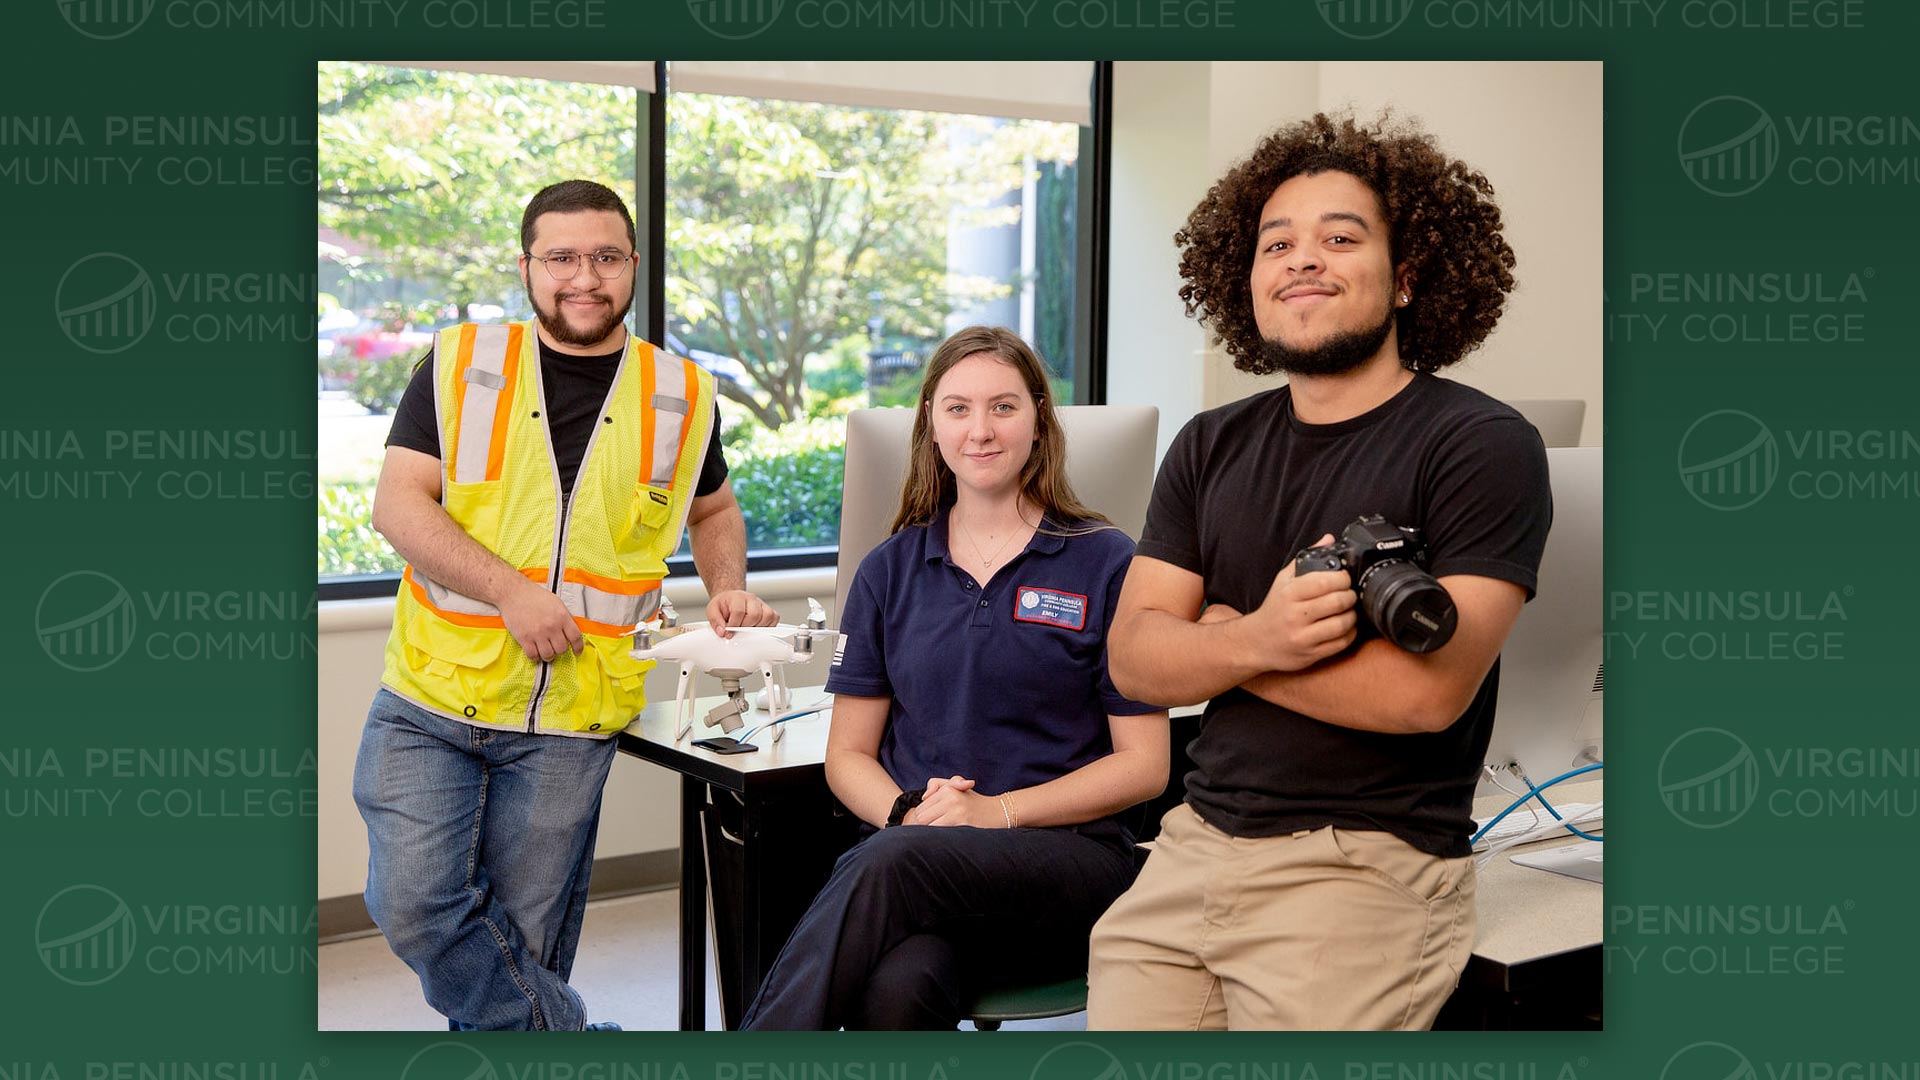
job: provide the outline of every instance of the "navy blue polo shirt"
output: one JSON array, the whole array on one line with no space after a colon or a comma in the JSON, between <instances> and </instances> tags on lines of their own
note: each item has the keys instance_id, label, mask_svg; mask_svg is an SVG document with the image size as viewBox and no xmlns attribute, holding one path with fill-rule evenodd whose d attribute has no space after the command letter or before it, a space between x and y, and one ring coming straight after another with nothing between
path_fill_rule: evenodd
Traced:
<instances>
[{"instance_id":1,"label":"navy blue polo shirt","mask_svg":"<svg viewBox=\"0 0 1920 1080\"><path fill-rule=\"evenodd\" d=\"M893 780L908 791L953 774L973 779L980 794L992 795L1053 780L1112 752L1108 715L1130 715L1161 711L1120 695L1107 673L1105 642L1134 544L1121 530L1109 528L1073 536L1049 535L1066 530L1048 518L1021 552L998 570L984 588L952 561L947 538L947 506L928 525L903 528L878 546L861 562L840 620L846 643L825 684L830 693L893 699L878 758Z\"/></svg>"}]
</instances>

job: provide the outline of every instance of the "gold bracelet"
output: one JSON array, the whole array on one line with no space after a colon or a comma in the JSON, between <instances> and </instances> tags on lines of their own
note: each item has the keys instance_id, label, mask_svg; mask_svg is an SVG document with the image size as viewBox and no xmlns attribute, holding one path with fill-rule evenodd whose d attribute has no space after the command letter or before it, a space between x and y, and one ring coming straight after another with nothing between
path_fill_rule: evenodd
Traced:
<instances>
[{"instance_id":1,"label":"gold bracelet","mask_svg":"<svg viewBox=\"0 0 1920 1080\"><path fill-rule=\"evenodd\" d=\"M999 798L1006 823L1005 827L1011 829L1019 827L1018 822L1018 815L1010 793L1002 793Z\"/></svg>"},{"instance_id":2,"label":"gold bracelet","mask_svg":"<svg viewBox=\"0 0 1920 1080\"><path fill-rule=\"evenodd\" d=\"M997 797L1003 815L1004 827L1011 830L1014 826L1014 820L1011 812L1009 808L1009 801L1007 795L1003 793Z\"/></svg>"}]
</instances>

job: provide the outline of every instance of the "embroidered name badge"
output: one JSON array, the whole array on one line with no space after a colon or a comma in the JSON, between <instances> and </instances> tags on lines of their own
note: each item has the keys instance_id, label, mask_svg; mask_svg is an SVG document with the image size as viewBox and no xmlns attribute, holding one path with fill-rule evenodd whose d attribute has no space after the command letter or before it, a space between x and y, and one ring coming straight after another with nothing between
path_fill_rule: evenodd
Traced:
<instances>
[{"instance_id":1,"label":"embroidered name badge","mask_svg":"<svg viewBox=\"0 0 1920 1080\"><path fill-rule=\"evenodd\" d=\"M1014 611L1015 620L1058 626L1077 631L1085 628L1088 600L1087 596L1039 587L1022 586L1017 589Z\"/></svg>"}]
</instances>

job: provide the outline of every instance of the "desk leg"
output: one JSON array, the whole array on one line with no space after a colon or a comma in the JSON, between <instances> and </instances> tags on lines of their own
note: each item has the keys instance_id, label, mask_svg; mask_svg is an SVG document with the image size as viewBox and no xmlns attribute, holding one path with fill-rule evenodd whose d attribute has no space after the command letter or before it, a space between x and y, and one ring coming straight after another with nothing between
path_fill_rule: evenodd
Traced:
<instances>
[{"instance_id":1,"label":"desk leg","mask_svg":"<svg viewBox=\"0 0 1920 1080\"><path fill-rule=\"evenodd\" d=\"M739 1015L728 1017L728 1030L736 1030L747 1006L751 1004L774 958L771 954L763 955L763 921L765 916L762 890L767 871L764 807L758 798L747 798L742 809L743 855L740 880L741 900L740 923L740 981ZM776 950L784 943L785 932L771 944Z\"/></svg>"},{"instance_id":2,"label":"desk leg","mask_svg":"<svg viewBox=\"0 0 1920 1080\"><path fill-rule=\"evenodd\" d=\"M680 1031L700 1031L705 1029L705 961L707 921L707 872L702 825L706 799L706 783L684 773L681 778L681 833L680 950Z\"/></svg>"}]
</instances>

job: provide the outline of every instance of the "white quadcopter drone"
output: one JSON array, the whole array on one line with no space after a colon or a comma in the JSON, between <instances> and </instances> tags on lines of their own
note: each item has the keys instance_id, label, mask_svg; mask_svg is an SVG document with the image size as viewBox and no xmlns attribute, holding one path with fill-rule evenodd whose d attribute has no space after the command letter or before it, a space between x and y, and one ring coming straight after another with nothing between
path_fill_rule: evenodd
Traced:
<instances>
[{"instance_id":1,"label":"white quadcopter drone","mask_svg":"<svg viewBox=\"0 0 1920 1080\"><path fill-rule=\"evenodd\" d=\"M784 721L820 710L816 708L780 713L792 704L784 673L785 664L811 660L822 649L831 653L843 635L826 628L825 611L818 601L809 597L809 618L804 626L785 624L768 627L734 627L729 638L718 637L707 623L679 626L672 604L662 601L660 626L642 624L629 633L635 638L632 654L636 659L678 661L681 670L676 697L676 743L688 736L693 724L694 674L697 669L719 679L728 700L709 710L703 721L731 735L745 726L742 717L752 708L743 685L753 671L759 671L770 719L735 738L727 737L695 740L694 745L727 754L751 752L759 748L746 741L756 732L771 725L775 743L782 737Z\"/></svg>"}]
</instances>

